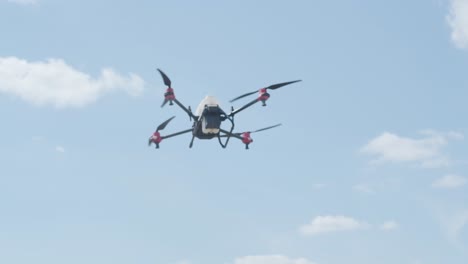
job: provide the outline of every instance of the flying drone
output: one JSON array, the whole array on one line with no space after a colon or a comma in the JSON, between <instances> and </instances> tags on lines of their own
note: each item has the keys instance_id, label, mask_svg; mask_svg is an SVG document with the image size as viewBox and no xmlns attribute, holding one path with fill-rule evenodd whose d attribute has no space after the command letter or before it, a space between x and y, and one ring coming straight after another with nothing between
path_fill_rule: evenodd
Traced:
<instances>
[{"instance_id":1,"label":"flying drone","mask_svg":"<svg viewBox=\"0 0 468 264\"><path fill-rule=\"evenodd\" d=\"M189 116L190 121L193 121L192 127L188 129L167 135L161 136L160 131L164 129L175 116L170 118L159 125L151 136L148 141L148 146L154 143L157 149L162 140L192 132L192 137L189 146L191 149L195 138L202 139L210 139L217 138L221 147L226 148L231 137L241 140L245 144L245 148L249 150L249 144L253 142L250 134L273 128L282 125L278 124L253 131L241 132L242 133L234 132L234 119L235 115L258 102L262 102L262 106L266 106L266 101L271 97L267 90L274 90L287 85L301 81L299 80L274 84L264 88L251 92L242 95L230 100L231 103L242 98L258 93L258 97L238 109L231 108L231 112L228 114L221 109L218 100L212 96L207 96L200 102L194 114L190 107L185 107L176 97L169 78L162 70L158 69L164 83L167 87L161 107L164 107L168 102L170 106L176 104ZM230 130L221 129L221 124L226 121L230 123ZM225 138L224 143L222 138Z\"/></svg>"}]
</instances>

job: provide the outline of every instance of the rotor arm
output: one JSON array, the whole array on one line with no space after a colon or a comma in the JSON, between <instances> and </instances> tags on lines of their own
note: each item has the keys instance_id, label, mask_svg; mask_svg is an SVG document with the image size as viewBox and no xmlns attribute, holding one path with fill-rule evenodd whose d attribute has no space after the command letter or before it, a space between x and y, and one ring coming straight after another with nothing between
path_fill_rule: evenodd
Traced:
<instances>
[{"instance_id":1,"label":"rotor arm","mask_svg":"<svg viewBox=\"0 0 468 264\"><path fill-rule=\"evenodd\" d=\"M230 132L223 129L220 129L220 132L224 133L224 135L220 135L220 137L234 137L238 139L242 140L242 136L241 138L240 133L230 133Z\"/></svg>"},{"instance_id":2,"label":"rotor arm","mask_svg":"<svg viewBox=\"0 0 468 264\"><path fill-rule=\"evenodd\" d=\"M248 149L249 149L249 144L253 142L249 135L250 135L250 132L247 133L249 133L246 137L245 134L246 133L233 133L228 131L222 130L219 131L225 133L225 135L219 135L219 138L223 137L227 137L228 138L232 137L236 138L240 140L245 144L245 148Z\"/></svg>"},{"instance_id":3,"label":"rotor arm","mask_svg":"<svg viewBox=\"0 0 468 264\"><path fill-rule=\"evenodd\" d=\"M254 100L241 107L238 109L233 110L230 114L230 116L233 116L238 113L253 105L258 102L259 102L259 99L258 98Z\"/></svg>"},{"instance_id":4,"label":"rotor arm","mask_svg":"<svg viewBox=\"0 0 468 264\"><path fill-rule=\"evenodd\" d=\"M161 139L165 139L180 135L190 132L192 132L192 129L188 129L186 130L185 130L171 134L164 136L161 137Z\"/></svg>"},{"instance_id":5,"label":"rotor arm","mask_svg":"<svg viewBox=\"0 0 468 264\"><path fill-rule=\"evenodd\" d=\"M198 120L198 117L193 114L190 109L190 108L185 107L184 105L175 98L172 100L184 111L188 114L190 118L196 121Z\"/></svg>"},{"instance_id":6,"label":"rotor arm","mask_svg":"<svg viewBox=\"0 0 468 264\"><path fill-rule=\"evenodd\" d=\"M250 145L253 141L253 139L249 136L253 133L255 133L270 129L280 126L282 124L277 124L272 126L271 126L260 129L258 129L254 131L249 131L241 133L234 133L223 130L219 130L224 133L226 134L224 135L219 135L219 137L234 137L241 140L245 145L245 149L249 149L249 143Z\"/></svg>"}]
</instances>

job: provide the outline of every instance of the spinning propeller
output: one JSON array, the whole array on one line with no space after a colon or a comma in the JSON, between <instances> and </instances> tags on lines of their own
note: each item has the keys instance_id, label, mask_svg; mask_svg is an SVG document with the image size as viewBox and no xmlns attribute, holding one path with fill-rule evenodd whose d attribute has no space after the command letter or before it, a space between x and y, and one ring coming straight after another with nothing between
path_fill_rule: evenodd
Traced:
<instances>
[{"instance_id":1,"label":"spinning propeller","mask_svg":"<svg viewBox=\"0 0 468 264\"><path fill-rule=\"evenodd\" d=\"M148 146L150 146L153 141L156 145L156 148L159 148L159 144L162 140L163 139L160 135L159 130L163 130L172 119L176 117L174 116L173 116L159 125L156 130L153 134L149 139L148 142Z\"/></svg>"},{"instance_id":2,"label":"spinning propeller","mask_svg":"<svg viewBox=\"0 0 468 264\"><path fill-rule=\"evenodd\" d=\"M167 88L171 88L171 82L167 75L162 71L159 69L157 69L160 73L163 79L165 85L169 87Z\"/></svg>"},{"instance_id":3,"label":"spinning propeller","mask_svg":"<svg viewBox=\"0 0 468 264\"><path fill-rule=\"evenodd\" d=\"M240 133L240 135L241 139L244 144L246 149L249 149L249 144L253 142L253 140L250 136L251 133L254 133L262 131L276 127L281 125L282 124L278 124L276 125L275 125L260 129L250 132L251 131Z\"/></svg>"},{"instance_id":4,"label":"spinning propeller","mask_svg":"<svg viewBox=\"0 0 468 264\"><path fill-rule=\"evenodd\" d=\"M272 126L271 126L260 129L253 131L248 131L240 133L232 133L235 135L241 135L249 133L247 134L249 134L258 132L266 130L280 126L281 126L281 124L277 124Z\"/></svg>"},{"instance_id":5,"label":"spinning propeller","mask_svg":"<svg viewBox=\"0 0 468 264\"><path fill-rule=\"evenodd\" d=\"M163 79L165 85L167 86L166 93L164 94L165 98L161 106L162 108L168 101L170 105L173 105L173 101L175 98L174 92L172 87L171 86L171 82L167 75L162 71L159 69L157 69L161 75Z\"/></svg>"},{"instance_id":6,"label":"spinning propeller","mask_svg":"<svg viewBox=\"0 0 468 264\"><path fill-rule=\"evenodd\" d=\"M160 131L158 130L163 130L172 119L176 117L174 116L170 118L162 123L157 127L156 132Z\"/></svg>"},{"instance_id":7,"label":"spinning propeller","mask_svg":"<svg viewBox=\"0 0 468 264\"><path fill-rule=\"evenodd\" d=\"M226 135L220 135L220 137L223 137L232 136L239 139L245 144L245 148L248 149L249 149L249 144L253 142L253 140L250 136L250 134L266 130L280 126L282 124L278 124L271 126L260 129L253 131L248 131L240 133L230 133L226 132Z\"/></svg>"},{"instance_id":8,"label":"spinning propeller","mask_svg":"<svg viewBox=\"0 0 468 264\"><path fill-rule=\"evenodd\" d=\"M275 84L255 91L244 94L229 101L229 102L233 102L239 99L243 98L247 96L252 95L260 91L261 93L265 93L268 89L274 90L287 85L301 81L302 80L297 80L293 81L287 82Z\"/></svg>"},{"instance_id":9,"label":"spinning propeller","mask_svg":"<svg viewBox=\"0 0 468 264\"><path fill-rule=\"evenodd\" d=\"M164 100L161 106L162 108L169 101L169 105L173 105L173 101L189 115L190 120L197 120L197 117L193 115L190 106L187 108L181 103L177 100L175 94L174 95L174 90L171 86L171 81L167 75L161 70L157 69L163 79L164 84L167 86L166 92L164 94Z\"/></svg>"}]
</instances>

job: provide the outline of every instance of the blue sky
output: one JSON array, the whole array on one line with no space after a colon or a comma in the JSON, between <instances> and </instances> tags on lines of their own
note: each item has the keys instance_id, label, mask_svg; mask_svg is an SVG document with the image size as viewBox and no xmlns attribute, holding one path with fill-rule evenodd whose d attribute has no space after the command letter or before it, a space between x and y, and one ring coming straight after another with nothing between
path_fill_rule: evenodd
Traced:
<instances>
[{"instance_id":1,"label":"blue sky","mask_svg":"<svg viewBox=\"0 0 468 264\"><path fill-rule=\"evenodd\" d=\"M37 263L57 263L267 264L405 263L409 264L466 263L468 256L468 171L466 105L468 78L468 0L271 1L112 1L4 0L0 2L0 136L0 262L12 264ZM271 92L267 108L256 105L236 115L236 130L240 132L282 123L281 127L255 134L249 152L236 140L223 150L216 141L196 141L189 150L190 135L164 140L159 150L147 147L147 140L158 124L175 115L163 134L190 128L188 116L175 106L160 108L165 87L155 68L162 68L171 78L178 100L194 109L205 95L215 95L228 112L231 98L276 83L300 79L304 81ZM245 100L232 104L238 108Z\"/></svg>"}]
</instances>

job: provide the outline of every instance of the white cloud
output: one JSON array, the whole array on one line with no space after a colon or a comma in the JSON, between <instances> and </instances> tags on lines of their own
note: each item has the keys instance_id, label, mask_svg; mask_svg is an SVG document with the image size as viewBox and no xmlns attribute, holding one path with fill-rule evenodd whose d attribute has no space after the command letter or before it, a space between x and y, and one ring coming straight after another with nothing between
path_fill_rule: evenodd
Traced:
<instances>
[{"instance_id":1,"label":"white cloud","mask_svg":"<svg viewBox=\"0 0 468 264\"><path fill-rule=\"evenodd\" d=\"M448 238L451 242L458 244L460 243L459 238L460 234L465 227L468 226L468 210L463 210L449 216L445 216L444 222L442 223Z\"/></svg>"},{"instance_id":2,"label":"white cloud","mask_svg":"<svg viewBox=\"0 0 468 264\"><path fill-rule=\"evenodd\" d=\"M453 139L459 140L463 140L464 139L464 135L462 133L453 131L451 131L447 133L448 138Z\"/></svg>"},{"instance_id":3,"label":"white cloud","mask_svg":"<svg viewBox=\"0 0 468 264\"><path fill-rule=\"evenodd\" d=\"M456 247L466 250L467 242L465 233L468 232L468 209L466 206L466 199L461 198L459 199L452 199L448 201L438 202L433 200L429 200L431 206L434 212L436 219L440 225L441 230L445 236L448 242L452 243Z\"/></svg>"},{"instance_id":4,"label":"white cloud","mask_svg":"<svg viewBox=\"0 0 468 264\"><path fill-rule=\"evenodd\" d=\"M443 188L447 189L456 188L460 187L468 183L468 179L462 176L449 174L442 177L433 182L432 186L435 188Z\"/></svg>"},{"instance_id":5,"label":"white cloud","mask_svg":"<svg viewBox=\"0 0 468 264\"><path fill-rule=\"evenodd\" d=\"M334 232L355 230L368 228L370 225L364 222L361 222L350 217L342 216L318 216L313 219L309 224L304 225L299 228L300 233L304 235L317 235L317 234Z\"/></svg>"},{"instance_id":6,"label":"white cloud","mask_svg":"<svg viewBox=\"0 0 468 264\"><path fill-rule=\"evenodd\" d=\"M179 261L178 261L174 264L190 264L192 263L188 260L181 260Z\"/></svg>"},{"instance_id":7,"label":"white cloud","mask_svg":"<svg viewBox=\"0 0 468 264\"><path fill-rule=\"evenodd\" d=\"M86 73L79 71L68 65L62 59L49 59L46 61L29 62L15 57L0 57L0 93L8 94L17 96L26 101L38 105L51 104L57 107L79 107L96 101L98 98L107 93L118 90L122 90L132 95L137 95L142 92L144 85L143 79L136 75L130 73L128 77L120 75L111 69L106 68L102 70L99 78L94 78Z\"/></svg>"},{"instance_id":8,"label":"white cloud","mask_svg":"<svg viewBox=\"0 0 468 264\"><path fill-rule=\"evenodd\" d=\"M382 230L389 231L396 230L399 226L397 222L393 221L387 221L383 223L380 227Z\"/></svg>"},{"instance_id":9,"label":"white cloud","mask_svg":"<svg viewBox=\"0 0 468 264\"><path fill-rule=\"evenodd\" d=\"M38 0L6 0L9 2L18 4L23 5L34 5L38 3Z\"/></svg>"},{"instance_id":10,"label":"white cloud","mask_svg":"<svg viewBox=\"0 0 468 264\"><path fill-rule=\"evenodd\" d=\"M312 185L313 189L317 190L322 189L326 187L326 184L322 183L317 183Z\"/></svg>"},{"instance_id":11,"label":"white cloud","mask_svg":"<svg viewBox=\"0 0 468 264\"><path fill-rule=\"evenodd\" d=\"M450 9L449 15L447 16L447 20L452 30L451 36L452 40L458 48L468 48L468 0L451 0Z\"/></svg>"},{"instance_id":12,"label":"white cloud","mask_svg":"<svg viewBox=\"0 0 468 264\"><path fill-rule=\"evenodd\" d=\"M304 258L293 259L282 255L258 255L256 256L247 256L235 259L234 263L232 264L313 264L315 263L311 261Z\"/></svg>"},{"instance_id":13,"label":"white cloud","mask_svg":"<svg viewBox=\"0 0 468 264\"><path fill-rule=\"evenodd\" d=\"M361 148L361 152L375 156L374 163L393 162L412 162L417 163L424 167L440 167L449 165L450 161L448 157L442 153L442 149L447 145L450 139L463 139L463 135L457 132L441 133L433 131L427 130L422 132L424 137L416 139L399 136L395 134L387 132L373 139L363 147Z\"/></svg>"},{"instance_id":14,"label":"white cloud","mask_svg":"<svg viewBox=\"0 0 468 264\"><path fill-rule=\"evenodd\" d=\"M362 193L365 194L375 194L375 191L367 184L361 183L353 186L352 189L356 192Z\"/></svg>"},{"instance_id":15,"label":"white cloud","mask_svg":"<svg viewBox=\"0 0 468 264\"><path fill-rule=\"evenodd\" d=\"M33 142L39 142L44 141L44 138L40 136L33 136L32 139Z\"/></svg>"},{"instance_id":16,"label":"white cloud","mask_svg":"<svg viewBox=\"0 0 468 264\"><path fill-rule=\"evenodd\" d=\"M65 153L65 148L61 146L56 146L55 150L60 153Z\"/></svg>"}]
</instances>

